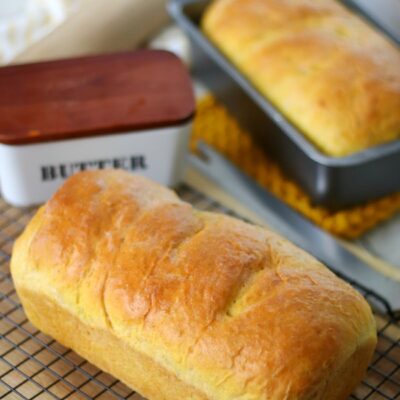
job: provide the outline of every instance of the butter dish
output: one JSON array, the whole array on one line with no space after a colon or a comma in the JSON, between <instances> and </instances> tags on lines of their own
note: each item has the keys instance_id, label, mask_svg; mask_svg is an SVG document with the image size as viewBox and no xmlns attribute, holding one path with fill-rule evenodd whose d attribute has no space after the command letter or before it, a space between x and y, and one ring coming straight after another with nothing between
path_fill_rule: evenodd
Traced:
<instances>
[{"instance_id":1,"label":"butter dish","mask_svg":"<svg viewBox=\"0 0 400 400\"><path fill-rule=\"evenodd\" d=\"M143 50L134 52L95 56L6 67L0 69L0 181L3 198L14 206L28 206L46 201L66 178L79 171L90 169L118 168L141 174L170 187L178 183L182 173L191 121L195 108L195 102L190 77L185 67L177 57L165 51Z\"/></svg>"}]
</instances>

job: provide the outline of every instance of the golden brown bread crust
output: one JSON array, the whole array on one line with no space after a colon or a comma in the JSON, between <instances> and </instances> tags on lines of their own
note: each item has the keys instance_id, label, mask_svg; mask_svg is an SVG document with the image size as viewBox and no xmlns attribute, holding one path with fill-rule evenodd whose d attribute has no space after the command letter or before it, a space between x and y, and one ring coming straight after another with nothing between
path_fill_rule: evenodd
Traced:
<instances>
[{"instance_id":1,"label":"golden brown bread crust","mask_svg":"<svg viewBox=\"0 0 400 400\"><path fill-rule=\"evenodd\" d=\"M387 39L374 30L361 19L334 0L215 0L208 9L203 20L203 29L216 44L249 78L262 93L268 98L313 142L324 152L332 156L345 156L400 137L400 51Z\"/></svg>"},{"instance_id":2,"label":"golden brown bread crust","mask_svg":"<svg viewBox=\"0 0 400 400\"><path fill-rule=\"evenodd\" d=\"M223 215L196 211L190 205L179 200L173 192L147 180L120 171L83 172L70 178L52 199L35 216L15 245L11 268L17 290L29 318L39 328L152 399L275 400L344 400L360 380L372 355L376 342L375 324L369 307L360 294L335 276L312 257L272 232ZM143 364L145 372L140 372L139 364ZM100 351L108 342L107 351Z\"/></svg>"}]
</instances>

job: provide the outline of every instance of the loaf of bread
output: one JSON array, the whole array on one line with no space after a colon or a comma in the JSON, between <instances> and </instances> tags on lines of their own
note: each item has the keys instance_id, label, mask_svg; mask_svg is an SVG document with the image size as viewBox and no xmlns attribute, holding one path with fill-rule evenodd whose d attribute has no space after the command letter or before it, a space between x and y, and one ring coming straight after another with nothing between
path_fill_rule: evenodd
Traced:
<instances>
[{"instance_id":1,"label":"loaf of bread","mask_svg":"<svg viewBox=\"0 0 400 400\"><path fill-rule=\"evenodd\" d=\"M394 44L352 12L335 0L214 0L205 13L202 24L206 34L269 100L321 150L328 155L341 157L400 138L400 51Z\"/></svg>"},{"instance_id":2,"label":"loaf of bread","mask_svg":"<svg viewBox=\"0 0 400 400\"><path fill-rule=\"evenodd\" d=\"M48 203L40 209L16 243L13 252L11 270L17 291L29 319L36 327L151 400L289 400L345 400L364 375L376 343L375 323L369 306L361 295L313 258L273 232L224 215L198 211L179 199L173 192L143 178L119 171L83 172L70 178Z\"/></svg>"}]
</instances>

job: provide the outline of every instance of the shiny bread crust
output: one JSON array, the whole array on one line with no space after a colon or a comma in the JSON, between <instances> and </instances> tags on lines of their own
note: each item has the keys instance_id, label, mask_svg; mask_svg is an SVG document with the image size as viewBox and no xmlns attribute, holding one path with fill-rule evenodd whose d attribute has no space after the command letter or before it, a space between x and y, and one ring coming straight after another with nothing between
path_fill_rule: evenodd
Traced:
<instances>
[{"instance_id":1,"label":"shiny bread crust","mask_svg":"<svg viewBox=\"0 0 400 400\"><path fill-rule=\"evenodd\" d=\"M323 152L334 157L346 156L400 138L400 51L394 44L359 17L334 0L215 0L207 10L202 22L203 29L208 36L269 100L299 128L301 132Z\"/></svg>"},{"instance_id":2,"label":"shiny bread crust","mask_svg":"<svg viewBox=\"0 0 400 400\"><path fill-rule=\"evenodd\" d=\"M375 322L369 306L360 294L332 273L314 258L271 231L224 215L199 211L179 199L172 191L146 179L120 171L82 172L70 178L46 205L40 209L15 244L11 265L12 277L28 318L39 329L152 400L202 399L217 400L288 400L345 400L363 377L376 345Z\"/></svg>"}]
</instances>

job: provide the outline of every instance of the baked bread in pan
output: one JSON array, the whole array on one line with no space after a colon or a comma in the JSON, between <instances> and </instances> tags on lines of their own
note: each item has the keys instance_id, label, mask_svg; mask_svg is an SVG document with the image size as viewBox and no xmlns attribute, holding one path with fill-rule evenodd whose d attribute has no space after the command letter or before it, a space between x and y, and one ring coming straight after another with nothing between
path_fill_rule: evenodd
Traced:
<instances>
[{"instance_id":1,"label":"baked bread in pan","mask_svg":"<svg viewBox=\"0 0 400 400\"><path fill-rule=\"evenodd\" d=\"M400 138L400 51L395 44L337 1L331 0L214 0L207 9L202 22L205 33L269 100L312 142L327 155L339 157L348 155Z\"/></svg>"},{"instance_id":2,"label":"baked bread in pan","mask_svg":"<svg viewBox=\"0 0 400 400\"><path fill-rule=\"evenodd\" d=\"M151 400L205 399L212 400L345 400L362 378L376 345L375 323L369 306L360 294L332 273L314 258L271 231L222 215L195 210L169 190L145 179L119 171L82 172L70 178L48 203L39 210L15 245L11 263L12 277L28 318L36 327Z\"/></svg>"}]
</instances>

